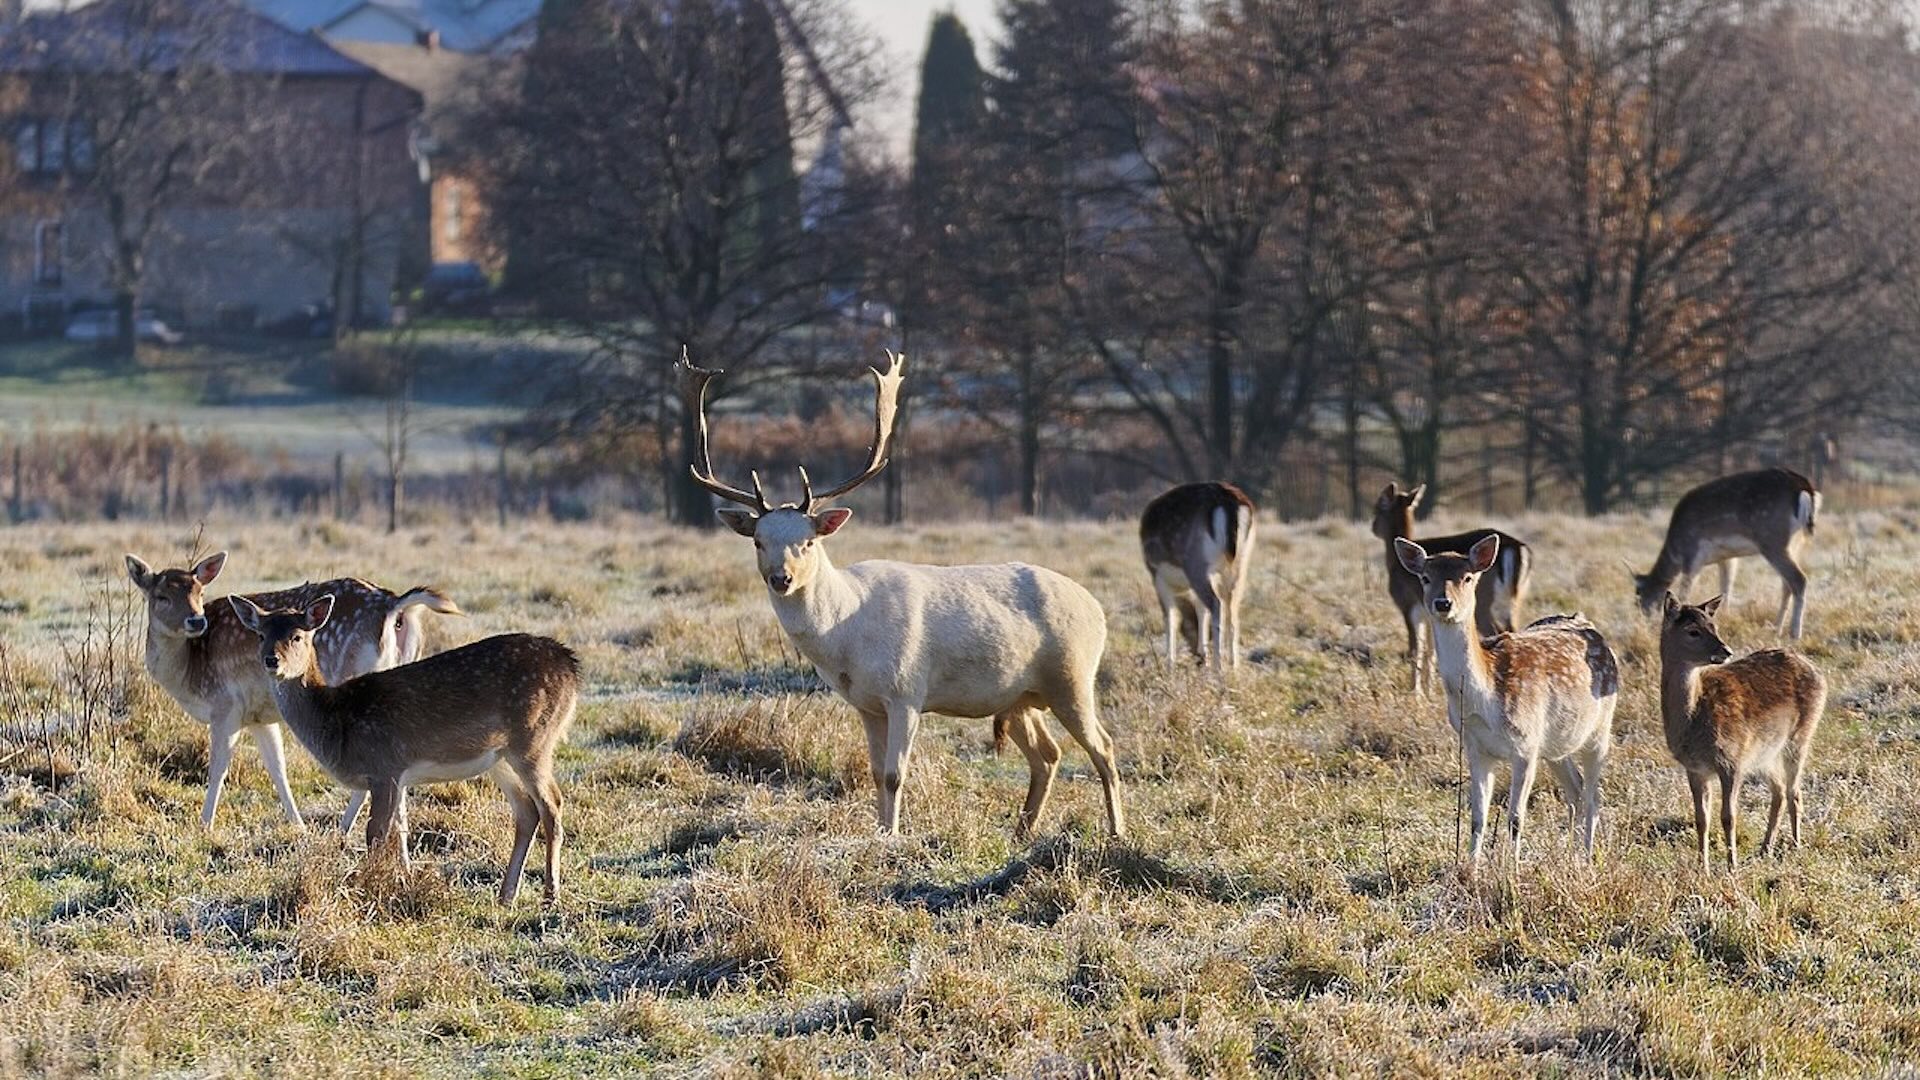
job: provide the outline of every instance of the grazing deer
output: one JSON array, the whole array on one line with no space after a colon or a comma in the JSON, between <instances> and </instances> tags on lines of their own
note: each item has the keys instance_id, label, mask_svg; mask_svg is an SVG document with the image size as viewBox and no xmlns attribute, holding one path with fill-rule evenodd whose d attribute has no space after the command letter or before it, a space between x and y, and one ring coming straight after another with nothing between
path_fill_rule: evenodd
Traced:
<instances>
[{"instance_id":1,"label":"grazing deer","mask_svg":"<svg viewBox=\"0 0 1920 1080\"><path fill-rule=\"evenodd\" d=\"M203 828L211 828L240 734L250 734L291 823L305 825L286 778L282 735L267 679L254 659L254 642L226 604L207 605L203 590L220 575L228 556L223 550L200 560L188 569L155 570L131 553L124 558L130 579L146 595L148 612L145 664L150 675L191 717L210 728L209 780L201 818ZM418 587L400 595L359 579L340 579L254 596L261 604L295 606L324 593L335 595L338 614L317 642L322 673L331 682L342 682L357 675L417 660L424 639L419 623L424 610L461 615L458 605L434 588ZM368 793L356 789L339 823L343 832L350 827Z\"/></svg>"},{"instance_id":2,"label":"grazing deer","mask_svg":"<svg viewBox=\"0 0 1920 1080\"><path fill-rule=\"evenodd\" d=\"M1568 804L1584 819L1584 846L1590 859L1596 842L1602 772L1610 749L1612 721L1619 691L1618 663L1599 631L1581 615L1546 617L1521 630L1483 639L1474 626L1480 578L1495 567L1500 539L1491 535L1472 545L1467 554L1429 554L1420 544L1400 538L1395 544L1399 562L1422 583L1424 604L1431 617L1439 674L1445 689L1450 725L1461 735L1471 777L1472 860L1479 863L1491 799L1494 767L1504 761L1510 768L1508 824L1516 860L1530 791L1542 760L1552 768Z\"/></svg>"},{"instance_id":3,"label":"grazing deer","mask_svg":"<svg viewBox=\"0 0 1920 1080\"><path fill-rule=\"evenodd\" d=\"M1405 568L1395 549L1399 540L1413 540L1415 512L1426 492L1425 484L1403 492L1395 482L1390 482L1378 497L1372 524L1373 533L1385 541L1387 589L1405 624L1415 694L1423 692L1432 679L1433 649L1423 611L1424 589L1419 579ZM1464 554L1475 544L1490 536L1499 538L1500 560L1494 572L1481 577L1475 607L1475 626L1482 637L1515 629L1531 575L1532 551L1525 543L1499 530L1484 528L1448 536L1420 538L1416 542L1429 553Z\"/></svg>"},{"instance_id":4,"label":"grazing deer","mask_svg":"<svg viewBox=\"0 0 1920 1080\"><path fill-rule=\"evenodd\" d=\"M1721 598L1730 603L1737 558L1759 554L1773 567L1782 579L1781 605L1775 623L1784 631L1791 601L1791 638L1802 637L1807 576L1798 558L1799 549L1811 538L1821 497L1811 480L1787 468L1776 467L1720 477L1690 490L1676 503L1663 545L1650 572L1634 575L1637 598L1644 613L1653 615L1669 591L1684 601L1696 573L1717 562L1721 568Z\"/></svg>"},{"instance_id":5,"label":"grazing deer","mask_svg":"<svg viewBox=\"0 0 1920 1080\"><path fill-rule=\"evenodd\" d=\"M392 836L407 864L407 789L411 784L459 781L489 775L507 798L515 820L515 842L498 895L503 904L514 900L536 827L546 840L546 901L558 898L558 853L562 840L561 799L552 771L552 755L573 720L579 693L579 664L574 652L553 639L522 634L495 636L412 663L329 685L321 673L315 636L330 622L336 598L324 594L306 605L266 612L243 595L230 597L236 618L257 637L258 660L270 677L273 702L301 744L340 785L373 793L366 835L370 852Z\"/></svg>"},{"instance_id":6,"label":"grazing deer","mask_svg":"<svg viewBox=\"0 0 1920 1080\"><path fill-rule=\"evenodd\" d=\"M1763 650L1735 660L1713 624L1723 599L1716 597L1699 606L1683 606L1669 593L1665 598L1660 644L1662 717L1668 749L1686 771L1693 800L1696 840L1702 868L1708 864L1709 780L1718 778L1728 869L1736 867L1736 812L1742 779L1757 772L1767 778L1771 795L1767 828L1759 850L1763 856L1772 851L1784 802L1794 846L1800 845L1801 783L1812 739L1821 720L1826 696L1825 680L1805 657L1786 650Z\"/></svg>"},{"instance_id":7,"label":"grazing deer","mask_svg":"<svg viewBox=\"0 0 1920 1080\"><path fill-rule=\"evenodd\" d=\"M1176 633L1184 636L1196 658L1210 662L1215 672L1240 665L1240 601L1253 541L1256 510L1250 498L1238 487L1221 481L1179 485L1150 501L1143 514L1139 530L1143 555L1162 608L1168 665L1177 664Z\"/></svg>"},{"instance_id":8,"label":"grazing deer","mask_svg":"<svg viewBox=\"0 0 1920 1080\"><path fill-rule=\"evenodd\" d=\"M1112 743L1098 716L1094 681L1107 636L1104 611L1090 592L1061 574L1023 563L944 567L875 560L837 569L828 557L824 541L844 527L852 511L825 504L874 478L887 463L903 358L890 352L887 371L876 371L875 430L867 464L858 475L818 496L801 468L802 501L775 507L767 499L755 472L751 492L719 482L713 476L704 403L707 384L720 373L680 362L691 408L698 418L699 460L690 467L695 481L717 496L748 509L719 508L718 516L736 532L754 540L759 570L782 628L828 684L855 708L864 722L880 830L896 834L911 751L923 712L993 718L996 747L1010 735L1029 763L1030 783L1015 835L1029 836L1047 801L1061 752L1035 709L1049 708L1088 753L1103 785L1109 830L1117 837L1125 831Z\"/></svg>"}]
</instances>

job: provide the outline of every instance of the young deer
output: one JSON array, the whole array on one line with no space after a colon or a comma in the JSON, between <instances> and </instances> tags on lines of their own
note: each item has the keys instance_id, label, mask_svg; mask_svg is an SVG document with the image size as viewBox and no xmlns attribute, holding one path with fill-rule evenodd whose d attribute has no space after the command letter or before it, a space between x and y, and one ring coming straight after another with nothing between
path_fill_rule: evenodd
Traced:
<instances>
[{"instance_id":1,"label":"young deer","mask_svg":"<svg viewBox=\"0 0 1920 1080\"><path fill-rule=\"evenodd\" d=\"M1372 524L1373 533L1385 541L1388 592L1405 624L1414 691L1420 694L1431 681L1433 652L1423 608L1423 587L1417 577L1406 569L1395 552L1398 540L1413 540L1414 514L1425 494L1425 484L1404 492L1392 481L1379 495ZM1523 541L1497 530L1484 528L1453 535L1418 539L1417 544L1430 553L1462 554L1489 536L1498 538L1501 559L1494 572L1481 577L1475 607L1475 627L1483 638L1515 628L1531 577L1532 551Z\"/></svg>"},{"instance_id":2,"label":"young deer","mask_svg":"<svg viewBox=\"0 0 1920 1080\"><path fill-rule=\"evenodd\" d=\"M1162 608L1168 665L1177 664L1176 632L1183 636L1197 659L1210 662L1215 672L1238 667L1240 656L1239 609L1247 566L1251 556L1256 510L1250 498L1238 487L1221 481L1178 485L1149 502L1139 523L1142 552Z\"/></svg>"},{"instance_id":3,"label":"young deer","mask_svg":"<svg viewBox=\"0 0 1920 1080\"><path fill-rule=\"evenodd\" d=\"M145 665L150 675L191 717L210 728L209 779L201 818L203 828L211 828L240 734L250 734L291 823L305 827L286 778L282 735L266 676L255 661L255 643L226 604L207 605L203 590L220 575L228 556L223 550L200 560L190 568L156 571L131 553L124 558L130 579L146 595L148 614ZM417 660L424 639L419 623L424 610L458 615L461 609L437 589L419 586L400 595L359 579L338 579L282 591L253 594L258 602L272 606L298 606L326 593L335 596L337 616L317 641L322 673L330 682L342 682L357 675ZM354 790L339 825L343 832L350 827L368 793Z\"/></svg>"},{"instance_id":4,"label":"young deer","mask_svg":"<svg viewBox=\"0 0 1920 1080\"><path fill-rule=\"evenodd\" d=\"M1599 631L1580 615L1546 617L1521 630L1483 639L1474 626L1480 579L1495 566L1500 540L1491 536L1473 544L1466 555L1428 553L1417 542L1396 540L1398 561L1422 583L1424 604L1432 619L1439 674L1446 692L1449 723L1462 737L1471 777L1472 859L1480 861L1495 767L1504 761L1511 771L1507 821L1516 860L1527 802L1540 762L1550 765L1574 814L1584 816L1584 848L1591 859L1596 838L1602 774L1610 748L1612 722L1619 690L1618 663Z\"/></svg>"},{"instance_id":5,"label":"young deer","mask_svg":"<svg viewBox=\"0 0 1920 1080\"><path fill-rule=\"evenodd\" d=\"M321 766L342 785L373 793L366 837L370 852L392 835L407 862L407 789L411 784L447 782L490 776L507 798L515 820L515 844L498 894L502 904L514 900L536 827L546 838L546 901L556 901L558 893L557 855L562 841L561 799L552 771L553 753L573 720L581 681L576 654L553 639L522 634L495 636L403 666L328 685L321 672L314 638L330 621L336 598L325 594L305 606L265 611L244 596L230 597L236 617L257 637L258 659L271 679L273 701L296 737Z\"/></svg>"},{"instance_id":6,"label":"young deer","mask_svg":"<svg viewBox=\"0 0 1920 1080\"><path fill-rule=\"evenodd\" d=\"M1821 720L1826 696L1825 680L1805 657L1778 649L1758 651L1735 661L1713 624L1723 599L1716 597L1697 607L1682 606L1670 593L1665 598L1660 644L1662 717L1668 749L1686 771L1693 800L1697 849L1703 869L1708 863L1709 780L1717 778L1721 797L1721 817L1729 871L1736 866L1736 812L1742 779L1757 772L1767 778L1771 795L1767 829L1759 850L1763 856L1772 851L1784 801L1794 846L1800 845L1801 783L1812 739Z\"/></svg>"},{"instance_id":7,"label":"young deer","mask_svg":"<svg viewBox=\"0 0 1920 1080\"><path fill-rule=\"evenodd\" d=\"M1010 735L1029 763L1030 783L1015 835L1029 835L1047 800L1061 752L1035 709L1048 707L1089 754L1102 782L1109 830L1118 837L1124 828L1112 742L1099 719L1094 682L1107 634L1103 608L1083 587L1058 573L1026 564L942 567L872 560L839 570L828 557L824 541L845 526L852 511L824 505L875 477L887 462L903 358L891 353L885 373L876 370L876 423L867 465L852 479L818 496L801 468L802 501L774 508L754 473L751 493L713 478L704 405L706 386L720 372L681 366L691 408L698 418L699 460L691 466L695 480L714 494L749 509L719 509L718 514L736 533L753 539L759 568L781 626L826 682L857 710L865 726L879 829L896 834L911 750L923 712L994 719L996 747Z\"/></svg>"},{"instance_id":8,"label":"young deer","mask_svg":"<svg viewBox=\"0 0 1920 1080\"><path fill-rule=\"evenodd\" d=\"M1807 576L1798 555L1812 535L1821 497L1811 481L1795 471L1776 467L1726 476L1704 483L1685 494L1675 506L1663 545L1650 572L1634 575L1637 598L1644 613L1654 614L1669 590L1684 601L1695 575L1712 563L1721 565L1721 599L1731 601L1736 559L1757 554L1765 559L1782 578L1781 604L1775 622L1784 631L1791 601L1791 638L1802 637Z\"/></svg>"}]
</instances>

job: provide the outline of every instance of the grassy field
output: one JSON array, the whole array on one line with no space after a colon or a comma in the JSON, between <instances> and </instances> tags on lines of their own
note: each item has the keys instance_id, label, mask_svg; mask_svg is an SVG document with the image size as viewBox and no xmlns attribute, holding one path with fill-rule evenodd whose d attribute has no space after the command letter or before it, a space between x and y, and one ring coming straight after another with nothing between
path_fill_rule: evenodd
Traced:
<instances>
[{"instance_id":1,"label":"grassy field","mask_svg":"<svg viewBox=\"0 0 1920 1080\"><path fill-rule=\"evenodd\" d=\"M1773 1075L1888 1072L1920 1051L1920 809L1909 783L1920 748L1914 514L1848 511L1836 498L1815 541L1806 648L1833 686L1807 787L1807 847L1727 873L1694 867L1684 782L1658 732L1654 627L1633 608L1622 559L1650 564L1660 526L1650 518L1531 517L1511 523L1539 552L1531 614L1583 609L1610 635L1625 672L1597 866L1575 857L1550 783L1539 788L1524 863L1468 881L1458 869L1457 760L1441 702L1409 694L1398 620L1384 596L1379 542L1347 522L1262 527L1245 622L1254 660L1227 689L1152 657L1154 610L1129 523L951 525L887 531L859 518L833 544L841 563L890 553L938 563L1026 558L1072 574L1105 603L1112 633L1100 693L1121 757L1132 836L1106 841L1085 755L1069 746L1052 807L1031 846L1010 841L1026 771L1017 754L993 755L987 721L932 719L917 750L901 839L876 838L860 727L781 638L743 540L647 524L377 534L328 525L212 523L207 540L234 553L216 593L354 572L397 586L439 581L473 616L434 623L440 645L513 629L556 634L581 652L592 689L558 767L568 810L567 894L557 911L492 902L511 834L503 800L477 782L416 793L414 874L372 864L319 823L343 798L300 756L295 785L314 825L305 835L286 826L252 751L244 751L214 832L198 829L206 734L135 674L130 718L52 767L33 749L0 765L0 1073L663 1075L1243 1075ZM0 533L0 627L18 700L54 702L90 605L126 601L121 552L177 566L189 537L152 525L22 527ZM1777 580L1754 565L1721 629L1737 649L1769 645ZM1743 836L1751 857L1766 799L1747 795Z\"/></svg>"}]
</instances>

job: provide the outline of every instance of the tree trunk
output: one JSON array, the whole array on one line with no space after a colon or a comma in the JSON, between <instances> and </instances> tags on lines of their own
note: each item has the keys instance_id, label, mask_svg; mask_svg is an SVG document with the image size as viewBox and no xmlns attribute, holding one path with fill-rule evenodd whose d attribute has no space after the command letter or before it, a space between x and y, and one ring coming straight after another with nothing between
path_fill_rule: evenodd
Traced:
<instances>
[{"instance_id":1,"label":"tree trunk","mask_svg":"<svg viewBox=\"0 0 1920 1080\"><path fill-rule=\"evenodd\" d=\"M1222 295L1209 316L1208 339L1208 460L1213 479L1221 479L1230 476L1234 455L1232 362L1234 337L1232 307L1235 299ZM1238 288L1228 287L1236 294Z\"/></svg>"},{"instance_id":2,"label":"tree trunk","mask_svg":"<svg viewBox=\"0 0 1920 1080\"><path fill-rule=\"evenodd\" d=\"M1040 430L1042 418L1035 388L1035 371L1036 361L1033 349L1023 349L1020 355L1021 392L1019 434L1020 512L1027 516L1037 516L1040 508Z\"/></svg>"},{"instance_id":3,"label":"tree trunk","mask_svg":"<svg viewBox=\"0 0 1920 1080\"><path fill-rule=\"evenodd\" d=\"M689 407L680 410L680 448L679 461L668 467L669 490L673 515L680 523L699 529L712 529L717 521L711 495L692 478L688 464L697 460L699 431L697 413Z\"/></svg>"},{"instance_id":4,"label":"tree trunk","mask_svg":"<svg viewBox=\"0 0 1920 1080\"><path fill-rule=\"evenodd\" d=\"M397 533L404 500L404 469L399 467L390 467L389 477L387 534Z\"/></svg>"},{"instance_id":5,"label":"tree trunk","mask_svg":"<svg viewBox=\"0 0 1920 1080\"><path fill-rule=\"evenodd\" d=\"M114 357L124 364L130 366L135 362L137 345L135 315L138 305L138 296L132 289L117 290L114 297L114 308L116 315L115 334L112 347Z\"/></svg>"}]
</instances>

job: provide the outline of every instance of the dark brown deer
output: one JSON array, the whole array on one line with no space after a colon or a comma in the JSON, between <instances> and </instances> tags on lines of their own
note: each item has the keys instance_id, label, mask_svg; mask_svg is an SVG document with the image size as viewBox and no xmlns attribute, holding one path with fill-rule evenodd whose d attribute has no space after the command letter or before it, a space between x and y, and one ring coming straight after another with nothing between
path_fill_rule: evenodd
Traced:
<instances>
[{"instance_id":1,"label":"dark brown deer","mask_svg":"<svg viewBox=\"0 0 1920 1080\"><path fill-rule=\"evenodd\" d=\"M203 590L220 575L228 556L224 550L199 560L191 568L156 570L131 553L124 558L130 578L146 597L148 612L145 663L149 674L191 717L210 728L209 779L201 817L204 829L212 826L235 748L242 733L250 734L291 823L305 827L286 777L281 729L266 677L255 660L256 644L225 603L207 604ZM300 606L326 593L335 596L334 618L316 640L322 675L330 682L342 682L357 675L414 661L420 654L423 638L419 622L425 610L458 615L459 607L439 590L423 586L398 594L362 580L345 578L274 592L252 594L257 603L274 607ZM368 795L362 789L351 794L339 828L348 829Z\"/></svg>"},{"instance_id":2,"label":"dark brown deer","mask_svg":"<svg viewBox=\"0 0 1920 1080\"><path fill-rule=\"evenodd\" d=\"M1822 717L1826 695L1825 680L1805 657L1779 648L1759 651L1735 660L1713 623L1722 602L1718 596L1699 606L1683 606L1670 594L1665 596L1660 649L1662 671L1661 702L1665 736L1670 752L1686 771L1693 800L1698 854L1703 869L1708 863L1709 782L1718 780L1728 869L1735 868L1737 803L1743 779L1756 774L1766 777L1771 796L1767 829L1759 849L1763 857L1773 849L1784 803L1794 846L1800 845L1801 785L1812 741Z\"/></svg>"},{"instance_id":3,"label":"dark brown deer","mask_svg":"<svg viewBox=\"0 0 1920 1080\"><path fill-rule=\"evenodd\" d=\"M1141 518L1140 533L1142 552L1162 609L1168 665L1177 664L1177 634L1183 635L1196 658L1211 665L1215 672L1238 667L1240 656L1240 603L1253 544L1256 510L1250 498L1238 487L1221 481L1178 485L1149 502Z\"/></svg>"},{"instance_id":4,"label":"dark brown deer","mask_svg":"<svg viewBox=\"0 0 1920 1080\"><path fill-rule=\"evenodd\" d=\"M1658 610L1668 591L1684 602L1694 578L1705 567L1718 563L1721 568L1721 599L1730 603L1737 558L1760 555L1782 578L1781 604L1775 622L1784 631L1791 602L1791 638L1802 637L1807 577L1798 555L1811 538L1821 497L1811 480L1789 469L1776 467L1720 477L1688 491L1675 506L1663 545L1650 572L1633 576L1640 608L1649 615Z\"/></svg>"},{"instance_id":5,"label":"dark brown deer","mask_svg":"<svg viewBox=\"0 0 1920 1080\"><path fill-rule=\"evenodd\" d=\"M372 792L366 839L371 852L392 836L407 860L407 788L413 784L447 782L490 776L506 797L515 821L514 847L498 895L503 904L514 900L536 828L546 840L546 901L558 897L558 852L562 841L561 798L552 770L554 752L572 722L579 696L579 664L574 652L553 639L522 634L495 636L400 667L368 674L331 687L321 675L314 638L329 622L335 598L325 595L303 607L264 611L245 597L231 597L235 616L258 637L258 661L272 678L272 697L282 717L314 759L343 786Z\"/></svg>"},{"instance_id":6,"label":"dark brown deer","mask_svg":"<svg viewBox=\"0 0 1920 1080\"><path fill-rule=\"evenodd\" d=\"M1421 693L1431 680L1434 654L1423 609L1424 592L1419 579L1405 568L1396 552L1396 541L1413 539L1415 513L1426 492L1425 484L1406 491L1391 481L1378 497L1371 531L1384 541L1388 592L1403 619L1408 639L1408 658L1413 670L1414 692ZM1523 541L1496 529L1483 528L1447 536L1418 538L1417 544L1431 554L1447 553L1463 555L1489 536L1498 537L1499 559L1497 565L1478 578L1475 625L1482 637L1515 629L1531 579L1532 551Z\"/></svg>"}]
</instances>

